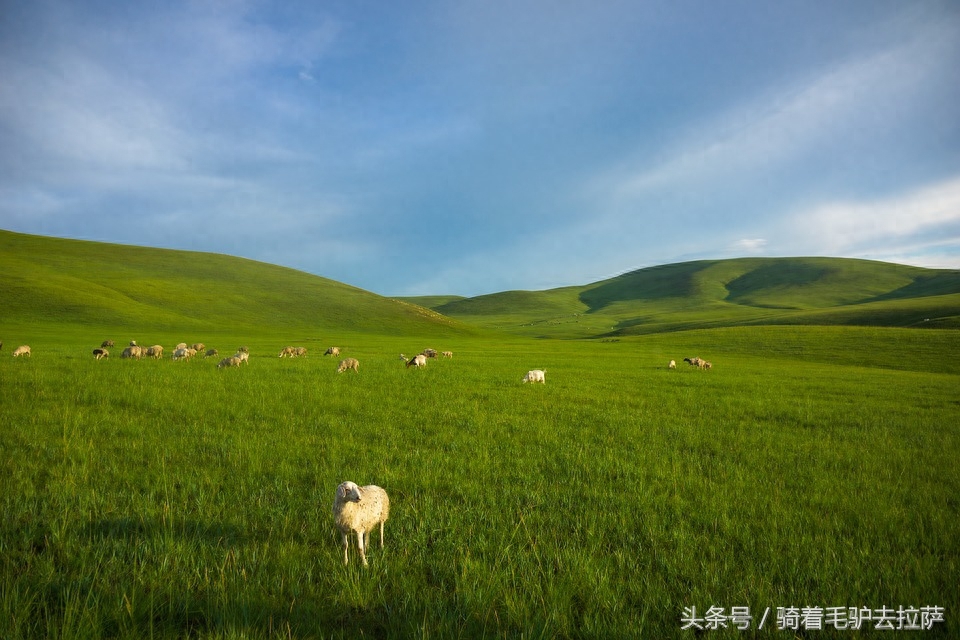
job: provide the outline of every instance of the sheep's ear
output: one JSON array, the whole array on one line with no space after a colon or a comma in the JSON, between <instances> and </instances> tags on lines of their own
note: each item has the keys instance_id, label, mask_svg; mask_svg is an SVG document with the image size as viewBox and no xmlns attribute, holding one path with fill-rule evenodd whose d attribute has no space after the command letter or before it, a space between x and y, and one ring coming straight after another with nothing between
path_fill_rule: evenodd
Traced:
<instances>
[{"instance_id":1,"label":"sheep's ear","mask_svg":"<svg viewBox=\"0 0 960 640\"><path fill-rule=\"evenodd\" d=\"M346 487L344 484L340 484L337 489L337 497L340 498L344 498L346 495Z\"/></svg>"}]
</instances>

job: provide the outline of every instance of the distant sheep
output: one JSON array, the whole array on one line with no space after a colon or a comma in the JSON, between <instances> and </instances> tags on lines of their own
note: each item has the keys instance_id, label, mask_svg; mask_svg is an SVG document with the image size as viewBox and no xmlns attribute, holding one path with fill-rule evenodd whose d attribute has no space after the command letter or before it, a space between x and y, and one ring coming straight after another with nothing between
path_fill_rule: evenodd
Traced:
<instances>
[{"instance_id":1,"label":"distant sheep","mask_svg":"<svg viewBox=\"0 0 960 640\"><path fill-rule=\"evenodd\" d=\"M15 349L13 353L13 357L19 357L25 355L32 358L31 348L27 345L21 345Z\"/></svg>"},{"instance_id":2,"label":"distant sheep","mask_svg":"<svg viewBox=\"0 0 960 640\"><path fill-rule=\"evenodd\" d=\"M246 346L242 346L238 348L238 352L249 353L249 348Z\"/></svg>"},{"instance_id":3,"label":"distant sheep","mask_svg":"<svg viewBox=\"0 0 960 640\"><path fill-rule=\"evenodd\" d=\"M204 343L200 342L199 343L195 343L191 345L191 349L192 348L198 353L202 352L206 349L206 345Z\"/></svg>"},{"instance_id":4,"label":"distant sheep","mask_svg":"<svg viewBox=\"0 0 960 640\"><path fill-rule=\"evenodd\" d=\"M523 384L528 382L533 383L539 382L540 383L545 384L545 370L530 370L522 380Z\"/></svg>"},{"instance_id":5,"label":"distant sheep","mask_svg":"<svg viewBox=\"0 0 960 640\"><path fill-rule=\"evenodd\" d=\"M676 369L676 364L675 360L670 360L668 364L668 369Z\"/></svg>"},{"instance_id":6,"label":"distant sheep","mask_svg":"<svg viewBox=\"0 0 960 640\"><path fill-rule=\"evenodd\" d=\"M211 357L215 357L219 355L217 349L212 348L207 350L204 357L206 358Z\"/></svg>"},{"instance_id":7,"label":"distant sheep","mask_svg":"<svg viewBox=\"0 0 960 640\"><path fill-rule=\"evenodd\" d=\"M342 360L339 364L337 371L338 373L342 373L348 369L351 369L358 373L359 369L359 363L357 359L353 358L347 358Z\"/></svg>"},{"instance_id":8,"label":"distant sheep","mask_svg":"<svg viewBox=\"0 0 960 640\"><path fill-rule=\"evenodd\" d=\"M188 360L196 355L196 351L192 348L182 348L174 351L172 359L176 361L183 360Z\"/></svg>"},{"instance_id":9,"label":"distant sheep","mask_svg":"<svg viewBox=\"0 0 960 640\"><path fill-rule=\"evenodd\" d=\"M226 367L239 367L241 363L241 359L236 356L231 356L220 361L217 366L219 370Z\"/></svg>"},{"instance_id":10,"label":"distant sheep","mask_svg":"<svg viewBox=\"0 0 960 640\"><path fill-rule=\"evenodd\" d=\"M436 358L438 357L438 353L435 349L427 348L422 351L422 355L426 356L428 358Z\"/></svg>"},{"instance_id":11,"label":"distant sheep","mask_svg":"<svg viewBox=\"0 0 960 640\"><path fill-rule=\"evenodd\" d=\"M182 343L178 343L174 348L174 352L175 351L188 348L188 344L184 342L180 342Z\"/></svg>"},{"instance_id":12,"label":"distant sheep","mask_svg":"<svg viewBox=\"0 0 960 640\"><path fill-rule=\"evenodd\" d=\"M125 348L121 354L121 358L132 358L140 360L144 353L143 348L136 345L132 345Z\"/></svg>"},{"instance_id":13,"label":"distant sheep","mask_svg":"<svg viewBox=\"0 0 960 640\"><path fill-rule=\"evenodd\" d=\"M136 340L131 340L128 346L133 347L138 346Z\"/></svg>"},{"instance_id":14,"label":"distant sheep","mask_svg":"<svg viewBox=\"0 0 960 640\"><path fill-rule=\"evenodd\" d=\"M297 357L306 357L307 353L307 348L303 347L295 347L294 356Z\"/></svg>"},{"instance_id":15,"label":"distant sheep","mask_svg":"<svg viewBox=\"0 0 960 640\"><path fill-rule=\"evenodd\" d=\"M100 348L112 348L116 345L115 344L113 340L104 340L101 344Z\"/></svg>"},{"instance_id":16,"label":"distant sheep","mask_svg":"<svg viewBox=\"0 0 960 640\"><path fill-rule=\"evenodd\" d=\"M161 359L163 355L164 348L160 345L154 345L147 348L145 355L151 357L155 359Z\"/></svg>"},{"instance_id":17,"label":"distant sheep","mask_svg":"<svg viewBox=\"0 0 960 640\"><path fill-rule=\"evenodd\" d=\"M99 361L103 358L109 357L109 353L106 349L102 348L94 348L93 351L93 355L95 359Z\"/></svg>"},{"instance_id":18,"label":"distant sheep","mask_svg":"<svg viewBox=\"0 0 960 640\"><path fill-rule=\"evenodd\" d=\"M327 355L332 356L339 356L340 354L340 348L335 346L331 347L330 347L325 351L324 355L327 356Z\"/></svg>"},{"instance_id":19,"label":"distant sheep","mask_svg":"<svg viewBox=\"0 0 960 640\"><path fill-rule=\"evenodd\" d=\"M684 362L686 362L692 366L700 367L701 358L697 357L693 357L691 358L684 358Z\"/></svg>"},{"instance_id":20,"label":"distant sheep","mask_svg":"<svg viewBox=\"0 0 960 640\"><path fill-rule=\"evenodd\" d=\"M291 346L286 346L280 350L278 358L289 357L294 357L295 348Z\"/></svg>"},{"instance_id":21,"label":"distant sheep","mask_svg":"<svg viewBox=\"0 0 960 640\"><path fill-rule=\"evenodd\" d=\"M384 525L389 516L390 504L389 497L385 490L375 485L359 486L347 480L338 486L333 504L333 514L335 523L341 534L344 550L344 565L348 564L349 535L355 532L360 555L364 566L368 566L365 550L369 541L369 533L379 526L380 533L380 547L384 547Z\"/></svg>"},{"instance_id":22,"label":"distant sheep","mask_svg":"<svg viewBox=\"0 0 960 640\"><path fill-rule=\"evenodd\" d=\"M412 366L419 367L425 367L427 363L426 355L422 354L418 354L412 358L407 362L406 367L408 368Z\"/></svg>"},{"instance_id":23,"label":"distant sheep","mask_svg":"<svg viewBox=\"0 0 960 640\"><path fill-rule=\"evenodd\" d=\"M237 357L240 361L240 362L245 364L249 364L249 351L244 349L246 348L241 346L241 350L236 353L234 357Z\"/></svg>"},{"instance_id":24,"label":"distant sheep","mask_svg":"<svg viewBox=\"0 0 960 640\"><path fill-rule=\"evenodd\" d=\"M443 350L442 355L444 358L452 358L453 356L453 352L451 351L444 351Z\"/></svg>"},{"instance_id":25,"label":"distant sheep","mask_svg":"<svg viewBox=\"0 0 960 640\"><path fill-rule=\"evenodd\" d=\"M698 367L703 370L708 370L712 368L712 364L709 362L704 360L700 360Z\"/></svg>"}]
</instances>

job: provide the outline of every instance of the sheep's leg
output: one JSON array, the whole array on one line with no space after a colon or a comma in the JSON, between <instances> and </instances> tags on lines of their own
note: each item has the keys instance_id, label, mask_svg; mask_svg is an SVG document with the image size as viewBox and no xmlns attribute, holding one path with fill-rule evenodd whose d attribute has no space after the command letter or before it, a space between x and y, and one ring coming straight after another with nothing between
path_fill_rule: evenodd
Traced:
<instances>
[{"instance_id":1,"label":"sheep's leg","mask_svg":"<svg viewBox=\"0 0 960 640\"><path fill-rule=\"evenodd\" d=\"M380 538L381 548L385 547L384 546L384 521L380 521Z\"/></svg>"},{"instance_id":2,"label":"sheep's leg","mask_svg":"<svg viewBox=\"0 0 960 640\"><path fill-rule=\"evenodd\" d=\"M363 531L357 531L358 544L361 557L364 566L367 566L368 564L365 554L364 535L365 535Z\"/></svg>"},{"instance_id":3,"label":"sheep's leg","mask_svg":"<svg viewBox=\"0 0 960 640\"><path fill-rule=\"evenodd\" d=\"M344 533L343 532L342 537L344 549L344 565L348 564L348 534Z\"/></svg>"}]
</instances>

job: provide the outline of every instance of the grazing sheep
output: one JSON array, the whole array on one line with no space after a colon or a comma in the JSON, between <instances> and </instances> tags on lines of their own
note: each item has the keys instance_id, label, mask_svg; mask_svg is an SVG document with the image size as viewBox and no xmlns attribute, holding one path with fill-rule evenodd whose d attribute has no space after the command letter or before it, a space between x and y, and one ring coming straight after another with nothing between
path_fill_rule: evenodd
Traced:
<instances>
[{"instance_id":1,"label":"grazing sheep","mask_svg":"<svg viewBox=\"0 0 960 640\"><path fill-rule=\"evenodd\" d=\"M154 345L146 349L145 355L151 357L155 359L161 359L163 355L164 348L160 345Z\"/></svg>"},{"instance_id":2,"label":"grazing sheep","mask_svg":"<svg viewBox=\"0 0 960 640\"><path fill-rule=\"evenodd\" d=\"M422 351L422 354L428 358L436 358L438 357L438 353L435 349L427 348Z\"/></svg>"},{"instance_id":3,"label":"grazing sheep","mask_svg":"<svg viewBox=\"0 0 960 640\"><path fill-rule=\"evenodd\" d=\"M131 340L128 346L133 347L134 347L138 346L136 340Z\"/></svg>"},{"instance_id":4,"label":"grazing sheep","mask_svg":"<svg viewBox=\"0 0 960 640\"><path fill-rule=\"evenodd\" d=\"M668 364L668 369L676 369L676 364L675 360L670 360Z\"/></svg>"},{"instance_id":5,"label":"grazing sheep","mask_svg":"<svg viewBox=\"0 0 960 640\"><path fill-rule=\"evenodd\" d=\"M217 349L212 348L207 350L204 357L206 358L209 357L215 357L219 355Z\"/></svg>"},{"instance_id":6,"label":"grazing sheep","mask_svg":"<svg viewBox=\"0 0 960 640\"><path fill-rule=\"evenodd\" d=\"M359 369L359 363L357 359L353 358L347 358L342 360L339 364L337 371L339 374L348 369L351 369L358 373Z\"/></svg>"},{"instance_id":7,"label":"grazing sheep","mask_svg":"<svg viewBox=\"0 0 960 640\"><path fill-rule=\"evenodd\" d=\"M539 382L545 385L545 370L530 370L522 380L523 384L528 382L533 383Z\"/></svg>"},{"instance_id":8,"label":"grazing sheep","mask_svg":"<svg viewBox=\"0 0 960 640\"><path fill-rule=\"evenodd\" d=\"M109 353L106 349L102 348L94 348L93 351L93 355L97 361L103 358L109 357Z\"/></svg>"},{"instance_id":9,"label":"grazing sheep","mask_svg":"<svg viewBox=\"0 0 960 640\"><path fill-rule=\"evenodd\" d=\"M331 347L330 347L325 351L324 355L327 356L327 355L334 356L339 356L340 354L340 348L335 346Z\"/></svg>"},{"instance_id":10,"label":"grazing sheep","mask_svg":"<svg viewBox=\"0 0 960 640\"><path fill-rule=\"evenodd\" d=\"M191 358L196 354L196 350L189 348L182 348L174 351L172 359L176 361L183 359L189 360Z\"/></svg>"},{"instance_id":11,"label":"grazing sheep","mask_svg":"<svg viewBox=\"0 0 960 640\"><path fill-rule=\"evenodd\" d=\"M178 343L174 348L174 351L185 349L189 346L184 342L180 342L182 343Z\"/></svg>"},{"instance_id":12,"label":"grazing sheep","mask_svg":"<svg viewBox=\"0 0 960 640\"><path fill-rule=\"evenodd\" d=\"M709 362L704 360L700 360L698 367L703 370L708 370L712 368L712 364Z\"/></svg>"},{"instance_id":13,"label":"grazing sheep","mask_svg":"<svg viewBox=\"0 0 960 640\"><path fill-rule=\"evenodd\" d=\"M193 349L198 353L204 351L206 347L204 343L195 343L190 347Z\"/></svg>"},{"instance_id":14,"label":"grazing sheep","mask_svg":"<svg viewBox=\"0 0 960 640\"><path fill-rule=\"evenodd\" d=\"M699 367L701 360L701 358L697 357L694 357L690 358L684 358L684 362L686 362L692 366L694 366Z\"/></svg>"},{"instance_id":15,"label":"grazing sheep","mask_svg":"<svg viewBox=\"0 0 960 640\"><path fill-rule=\"evenodd\" d=\"M31 350L30 346L26 345L21 345L15 349L13 353L13 357L19 357L24 355L32 357Z\"/></svg>"},{"instance_id":16,"label":"grazing sheep","mask_svg":"<svg viewBox=\"0 0 960 640\"><path fill-rule=\"evenodd\" d=\"M453 356L453 352L451 351L444 351L443 350L442 355L444 358L452 358Z\"/></svg>"},{"instance_id":17,"label":"grazing sheep","mask_svg":"<svg viewBox=\"0 0 960 640\"><path fill-rule=\"evenodd\" d=\"M335 523L341 534L344 548L344 565L348 564L348 556L349 536L352 532L356 533L359 552L364 566L368 565L365 552L370 532L379 525L381 549L384 545L384 525L389 516L390 504L389 498L385 490L375 485L359 486L347 480L338 486L333 504L333 512Z\"/></svg>"},{"instance_id":18,"label":"grazing sheep","mask_svg":"<svg viewBox=\"0 0 960 640\"><path fill-rule=\"evenodd\" d=\"M294 356L295 357L306 357L307 353L307 348L303 347L295 347Z\"/></svg>"},{"instance_id":19,"label":"grazing sheep","mask_svg":"<svg viewBox=\"0 0 960 640\"><path fill-rule=\"evenodd\" d=\"M406 365L407 369L411 366L420 367L425 367L427 363L426 355L422 354L418 354L409 360Z\"/></svg>"},{"instance_id":20,"label":"grazing sheep","mask_svg":"<svg viewBox=\"0 0 960 640\"><path fill-rule=\"evenodd\" d=\"M245 347L241 347L241 349L235 355L242 363L249 364L249 350L241 350Z\"/></svg>"},{"instance_id":21,"label":"grazing sheep","mask_svg":"<svg viewBox=\"0 0 960 640\"><path fill-rule=\"evenodd\" d=\"M134 358L140 360L143 355L143 350L140 346L132 345L125 348L121 354L121 358Z\"/></svg>"},{"instance_id":22,"label":"grazing sheep","mask_svg":"<svg viewBox=\"0 0 960 640\"><path fill-rule=\"evenodd\" d=\"M246 346L242 346L238 348L238 352L249 353L249 348Z\"/></svg>"},{"instance_id":23,"label":"grazing sheep","mask_svg":"<svg viewBox=\"0 0 960 640\"><path fill-rule=\"evenodd\" d=\"M112 348L116 345L115 344L113 340L104 340L101 344L101 348Z\"/></svg>"},{"instance_id":24,"label":"grazing sheep","mask_svg":"<svg viewBox=\"0 0 960 640\"><path fill-rule=\"evenodd\" d=\"M279 357L281 358L285 356L290 357L294 357L295 348L291 346L285 346L279 353Z\"/></svg>"},{"instance_id":25,"label":"grazing sheep","mask_svg":"<svg viewBox=\"0 0 960 640\"><path fill-rule=\"evenodd\" d=\"M241 363L241 359L236 356L230 356L232 357L225 358L218 363L217 368L220 369L227 367L239 367Z\"/></svg>"}]
</instances>

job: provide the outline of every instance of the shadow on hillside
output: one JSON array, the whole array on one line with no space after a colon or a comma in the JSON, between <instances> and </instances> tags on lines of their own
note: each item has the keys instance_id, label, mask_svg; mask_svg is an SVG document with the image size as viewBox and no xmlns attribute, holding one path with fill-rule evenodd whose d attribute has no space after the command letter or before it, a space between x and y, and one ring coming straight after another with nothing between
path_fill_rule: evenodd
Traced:
<instances>
[{"instance_id":1,"label":"shadow on hillside","mask_svg":"<svg viewBox=\"0 0 960 640\"><path fill-rule=\"evenodd\" d=\"M696 291L694 276L713 265L716 261L697 261L651 267L628 273L606 281L600 285L582 292L579 297L582 302L589 307L588 313L595 313L615 303L625 301L641 301L654 302L674 298L681 298L694 295Z\"/></svg>"}]
</instances>

